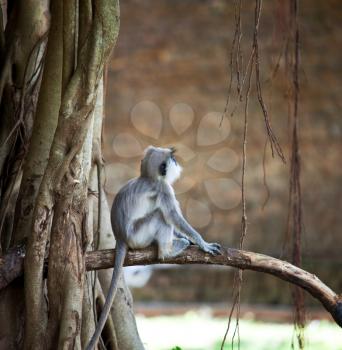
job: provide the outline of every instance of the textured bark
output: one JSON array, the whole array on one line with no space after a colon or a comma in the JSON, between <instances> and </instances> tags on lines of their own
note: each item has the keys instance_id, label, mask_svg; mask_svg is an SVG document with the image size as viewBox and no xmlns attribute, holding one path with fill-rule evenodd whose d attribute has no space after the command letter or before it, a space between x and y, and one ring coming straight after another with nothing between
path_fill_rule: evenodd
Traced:
<instances>
[{"instance_id":1,"label":"textured bark","mask_svg":"<svg viewBox=\"0 0 342 350\"><path fill-rule=\"evenodd\" d=\"M0 63L1 73L0 86L2 125L0 139L0 218L6 218L0 225L0 234L5 223L6 233L3 237L1 246L6 250L10 243L15 246L0 258L0 266L7 269L0 271L0 286L8 286L1 289L0 312L0 346L11 349L24 347L28 349L82 348L88 342L94 330L97 314L101 311L110 278L110 271L101 273L100 281L96 272L86 274L84 256L86 250L97 248L97 239L112 229L104 226L97 216L101 216L104 197L101 178L102 160L101 145L103 109L102 77L106 61L115 43L119 28L119 11L118 2L109 0L63 1L52 0L50 6L48 0L28 1L13 4L6 35L1 31L0 52ZM108 321L103 336L111 348L132 349L143 348L137 332L129 290L122 281L120 302L125 305L116 307L113 318L125 320L117 323L119 328L124 324L125 330L118 331L118 340L112 317ZM21 275L21 267L25 267L25 299L23 295L23 280L19 278L9 285L11 278ZM52 22L46 55L42 55L51 13ZM94 193L88 192L90 171L94 174ZM44 65L44 72L41 86L36 83ZM26 248L26 255L22 265L15 264L22 257ZM8 312L13 316L13 323L6 322ZM33 87L37 93L40 89L37 109L35 101L39 94L33 95ZM12 177L1 176L3 167ZM113 239L102 248L113 248ZM93 195L100 192L99 201ZM17 244L24 241L27 248ZM4 215L9 212L10 220ZM16 74L12 74L12 66Z\"/></svg>"},{"instance_id":2,"label":"textured bark","mask_svg":"<svg viewBox=\"0 0 342 350\"><path fill-rule=\"evenodd\" d=\"M17 5L14 13L13 14L13 18L9 18L9 26L5 29L13 32L13 42L10 44L15 45L13 57L13 62L17 67L17 71L15 75L15 84L21 85L24 79L26 64L32 50L37 43L45 34L49 28L50 21L49 4L49 0L25 0L25 1Z\"/></svg>"},{"instance_id":3,"label":"textured bark","mask_svg":"<svg viewBox=\"0 0 342 350\"><path fill-rule=\"evenodd\" d=\"M0 206L0 234L2 238L2 247L5 251L13 239L12 235L13 213L20 183L21 169L30 139L35 111L42 68L43 55L45 51L46 34L49 28L48 0L30 1L17 2L11 6L11 11L4 37L4 46L0 61L0 91L1 105L0 110L1 118L0 139L0 177L2 184Z\"/></svg>"},{"instance_id":4,"label":"textured bark","mask_svg":"<svg viewBox=\"0 0 342 350\"><path fill-rule=\"evenodd\" d=\"M86 225L87 229L83 234L83 249L86 251L90 249L94 240L94 233L96 232L97 228L94 222L95 195L97 184L96 164L93 164L94 150L94 145L97 132L96 124L100 121L101 124L103 116L103 83L101 79L98 90L96 102L93 114L93 119L91 127L89 129L86 142L87 147L83 149L82 157L83 167L84 171L90 174L89 179L87 201L87 210L88 212ZM85 277L82 316L81 345L83 349L86 345L94 332L96 320L96 298L97 272L88 272Z\"/></svg>"},{"instance_id":5,"label":"textured bark","mask_svg":"<svg viewBox=\"0 0 342 350\"><path fill-rule=\"evenodd\" d=\"M138 265L146 265L159 263L174 264L211 264L229 266L235 267L241 269L246 269L270 274L283 280L298 286L304 289L321 302L326 309L332 316L337 324L342 327L342 296L338 295L334 292L314 275L287 262L268 256L256 253L227 248L222 250L222 255L214 256L210 256L199 249L193 246L176 258L166 258L162 261L157 258L157 252L155 247L137 251L129 251L125 261L125 266ZM90 270L108 268L113 266L115 253L114 250L103 250L105 251L89 252L86 257L86 269Z\"/></svg>"},{"instance_id":6,"label":"textured bark","mask_svg":"<svg viewBox=\"0 0 342 350\"><path fill-rule=\"evenodd\" d=\"M51 1L52 10L53 16L45 60L44 65L44 69L32 134L28 152L23 169L23 175L19 195L17 202L16 214L17 222L14 233L14 241L17 242L22 240L29 235L31 230L33 209L41 181L48 163L49 155L54 133L56 129L61 99L62 63L62 32L63 24L61 15L62 13L62 7L60 2Z\"/></svg>"},{"instance_id":7,"label":"textured bark","mask_svg":"<svg viewBox=\"0 0 342 350\"><path fill-rule=\"evenodd\" d=\"M94 108L99 81L103 73L104 64L116 40L118 32L118 10L117 3L110 1L94 1L93 8L92 24L84 46L80 50L75 69L69 68L63 71L63 91L57 126L50 152L49 161L39 191L33 215L33 230L28 239L25 263L25 297L27 318L25 336L25 346L29 349L50 348L58 344L58 348L80 348L80 338L84 276L84 237L87 219L86 206L89 172L85 169L83 156L89 128L91 128L92 112ZM48 330L45 347L40 341L45 334L45 325L41 321L44 302L43 289L43 268L47 245L50 238L50 228L51 226L50 256L48 268L48 290L49 306L52 310L48 322ZM72 61L63 51L63 62L70 66ZM74 55L73 51L68 49L69 54ZM69 32L64 37L70 38Z\"/></svg>"},{"instance_id":8,"label":"textured bark","mask_svg":"<svg viewBox=\"0 0 342 350\"><path fill-rule=\"evenodd\" d=\"M142 250L129 251L125 260L124 266L159 264L201 264L231 266L236 268L256 271L269 274L300 287L309 293L320 302L332 316L337 324L342 328L342 295L335 293L316 276L289 263L266 255L229 248L222 248L222 254L217 256L212 256L205 253L195 246L189 248L179 256L175 258L166 258L163 260L158 259L156 247L152 246ZM115 250L111 249L88 252L85 259L86 269L88 271L104 269L110 269L114 264ZM16 277L22 273L24 248L22 246L18 255L14 249L10 254L12 256L0 260L0 273L8 268L5 264L10 261L16 272L13 276L7 276L7 281L1 280L5 285L0 285L0 289Z\"/></svg>"},{"instance_id":9,"label":"textured bark","mask_svg":"<svg viewBox=\"0 0 342 350\"><path fill-rule=\"evenodd\" d=\"M47 51L46 63L40 96L38 101L37 116L32 137L32 144L27 157L28 161L25 167L25 175L22 185L18 211L27 213L18 222L16 233L17 239L21 239L26 236L30 239L28 244L34 244L27 251L31 266L25 275L25 290L26 318L31 321L25 323L26 347L30 348L42 346L41 337L46 327L47 321L47 310L43 292L44 285L40 277L43 271L40 262L45 258L46 241L33 240L32 229L33 224L33 232L40 232L40 239L49 236L52 214L52 201L50 191L40 191L40 196L36 202L41 184L49 159L49 155L54 133L57 126L58 114L61 102L62 54L62 30L63 24L62 9L62 3L57 1L51 1L52 26ZM35 278L30 279L29 275L35 273ZM35 219L34 225L32 219L33 215ZM34 203L37 203L35 211Z\"/></svg>"},{"instance_id":10,"label":"textured bark","mask_svg":"<svg viewBox=\"0 0 342 350\"><path fill-rule=\"evenodd\" d=\"M4 18L2 24L7 27L3 33L3 26L0 27L2 39L0 62L0 97L1 101L0 112L1 117L0 140L0 233L1 238L0 250L7 251L15 237L13 226L17 221L15 214L15 208L21 180L22 168L30 140L40 84L47 34L50 22L48 8L49 0L29 1L9 2L8 8L5 0L1 2ZM24 309L23 280L19 278L16 282L1 292L0 299L0 348L9 349L23 348ZM7 13L7 9L9 17L7 22Z\"/></svg>"},{"instance_id":11,"label":"textured bark","mask_svg":"<svg viewBox=\"0 0 342 350\"><path fill-rule=\"evenodd\" d=\"M18 2L12 5L12 11L8 20L5 33L1 27L3 45L0 63L0 95L2 104L13 105L7 113L2 111L2 118L5 128L1 130L0 139L0 175L2 171L6 156L16 137L13 131L8 139L8 135L17 121L14 115L18 109L18 106L27 98L33 98L27 92L29 86L34 86L39 75L37 69L37 64L39 62L39 55L37 56L38 61L34 58L35 51L39 50L39 44L41 40L46 34L49 28L50 20L48 8L48 0L28 0L23 2ZM32 126L32 122L35 108L30 107L24 111L21 106L21 114L26 114L22 121L25 126L24 131L26 140L28 140ZM2 6L6 8L6 0Z\"/></svg>"}]
</instances>

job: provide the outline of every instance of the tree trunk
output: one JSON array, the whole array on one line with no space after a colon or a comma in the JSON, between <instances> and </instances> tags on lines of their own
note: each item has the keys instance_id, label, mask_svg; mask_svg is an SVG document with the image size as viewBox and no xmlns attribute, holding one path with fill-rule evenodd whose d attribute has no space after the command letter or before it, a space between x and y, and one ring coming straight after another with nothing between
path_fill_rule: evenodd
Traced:
<instances>
[{"instance_id":1,"label":"tree trunk","mask_svg":"<svg viewBox=\"0 0 342 350\"><path fill-rule=\"evenodd\" d=\"M24 276L0 291L0 349L46 349L83 348L90 339L107 292L111 269L103 273L85 272L85 252L100 247L107 249L114 247L115 243L109 219L109 212L101 181L102 164L101 139L103 112L103 76L106 62L116 41L119 28L119 2L109 0L65 1L51 0L50 4L44 0L1 5L9 21L3 21L1 48L1 118L3 122L0 135L0 193L1 197L0 214L1 254L9 253L12 247L25 240L27 248L24 269ZM103 343L109 349L143 349L137 330L133 312L130 293L123 280L114 307L103 334ZM43 264L48 256L49 260L47 267Z\"/></svg>"}]
</instances>

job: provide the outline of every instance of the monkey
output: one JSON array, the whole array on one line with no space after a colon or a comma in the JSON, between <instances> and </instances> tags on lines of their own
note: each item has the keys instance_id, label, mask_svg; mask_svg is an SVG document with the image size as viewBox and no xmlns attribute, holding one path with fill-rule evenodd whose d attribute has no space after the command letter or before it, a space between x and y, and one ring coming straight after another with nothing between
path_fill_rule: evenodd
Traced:
<instances>
[{"instance_id":1,"label":"monkey","mask_svg":"<svg viewBox=\"0 0 342 350\"><path fill-rule=\"evenodd\" d=\"M143 249L156 242L158 249L158 258L163 259L177 256L192 244L198 245L204 252L214 255L220 254L220 245L216 243L208 243L201 236L186 220L183 216L172 185L180 176L182 168L176 160L174 155L176 150L172 148L163 148L150 146L145 149L143 158L141 162L140 176L129 181L117 194L114 200L111 211L111 221L116 243L116 252L112 279L106 300L94 334L85 350L93 350L96 345L109 314L118 286L118 281L122 273L123 265L128 249Z\"/></svg>"}]
</instances>

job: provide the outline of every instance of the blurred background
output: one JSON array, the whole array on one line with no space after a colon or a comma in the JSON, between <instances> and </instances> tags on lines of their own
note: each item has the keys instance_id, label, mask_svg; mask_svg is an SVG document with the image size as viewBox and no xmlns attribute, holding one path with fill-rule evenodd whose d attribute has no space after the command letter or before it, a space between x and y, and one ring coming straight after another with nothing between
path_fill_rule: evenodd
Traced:
<instances>
[{"instance_id":1,"label":"blurred background","mask_svg":"<svg viewBox=\"0 0 342 350\"><path fill-rule=\"evenodd\" d=\"M121 186L129 179L138 175L143 150L147 145L164 146L174 145L177 149L177 156L184 169L182 179L176 184L176 192L186 218L208 241L218 241L226 246L237 247L240 235L241 209L241 167L242 163L243 107L232 94L228 115L219 123L226 103L230 73L230 51L235 29L233 1L210 0L143 0L126 0L121 2L121 28L117 46L108 69L105 132L106 190L110 204ZM341 120L342 4L336 0L301 0L300 5L300 35L301 39L300 80L300 142L304 223L303 250L303 268L315 274L336 292L342 291L341 256L342 237L341 142L342 124ZM251 90L247 152L246 191L248 226L245 249L285 258L284 246L287 220L289 181L289 75L285 68L285 52L288 35L286 25L286 1L268 1L263 2L260 26L259 41L262 89L273 127L287 159L287 164L272 156L268 145L264 156L266 136L262 113L257 102L254 85ZM127 271L137 310L146 316L173 315L189 315L182 319L170 317L163 327L169 329L171 320L185 329L192 325L186 322L197 309L196 317L210 318L214 322L213 316L227 316L231 300L233 270L226 268L195 266L168 267L168 265ZM251 320L292 322L291 288L284 282L264 274L245 271L242 292L242 312L248 330ZM242 1L242 53L246 61L251 50L254 18L254 1ZM315 319L329 318L312 297L307 295L308 317ZM341 332L333 325L316 325L334 331L333 342L326 349L342 349ZM288 349L294 329L289 325L285 338L284 348ZM216 345L187 345L184 349L214 349ZM284 349L264 338L265 344L260 349ZM143 340L150 323L142 323L138 320ZM323 345L312 340L310 349L325 349ZM225 321L220 325L217 341L223 336ZM166 345L150 345L151 349L169 349ZM316 334L318 327L308 333ZM165 324L159 318L156 324ZM268 188L264 185L264 174ZM194 326L201 333L199 326Z\"/></svg>"}]
</instances>

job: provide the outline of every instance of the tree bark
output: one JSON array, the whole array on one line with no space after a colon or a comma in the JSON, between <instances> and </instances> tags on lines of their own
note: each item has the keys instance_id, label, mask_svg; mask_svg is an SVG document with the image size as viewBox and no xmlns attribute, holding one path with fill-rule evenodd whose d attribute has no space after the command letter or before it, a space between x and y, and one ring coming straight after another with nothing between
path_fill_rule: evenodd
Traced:
<instances>
[{"instance_id":1,"label":"tree bark","mask_svg":"<svg viewBox=\"0 0 342 350\"><path fill-rule=\"evenodd\" d=\"M63 31L62 94L57 125L49 155L49 159L40 186L33 213L32 228L27 243L27 255L25 261L25 300L26 306L25 345L26 349L54 348L58 343L58 348L81 348L81 333L84 280L84 254L87 243L87 205L89 174L91 162L91 146L93 123L93 111L96 103L98 89L104 69L104 65L115 43L118 33L119 22L117 2L95 0L86 9L89 13L83 12L84 17L93 19L91 23L83 21L91 27L83 28L88 34L77 56L74 47L76 40L76 31L71 28L76 22L66 23L70 31ZM47 290L49 305L49 313L47 328L44 321L44 307L45 303L43 273L44 259L49 251ZM63 12L52 12L52 17L69 19L74 17L75 7L67 0L62 5ZM57 8L61 2L53 0L52 9Z\"/></svg>"},{"instance_id":2,"label":"tree bark","mask_svg":"<svg viewBox=\"0 0 342 350\"><path fill-rule=\"evenodd\" d=\"M17 198L22 176L22 168L31 137L33 120L35 116L44 58L48 30L50 25L49 0L10 2L7 7L7 0L1 2L3 20L0 29L1 33L0 74L0 112L1 118L0 141L0 253L7 250L15 239L15 233L13 227L17 221L15 213ZM0 349L16 349L21 348L23 343L24 311L23 279L19 279L0 293ZM35 201L29 201L30 206Z\"/></svg>"},{"instance_id":3,"label":"tree bark","mask_svg":"<svg viewBox=\"0 0 342 350\"><path fill-rule=\"evenodd\" d=\"M221 255L213 256L205 253L195 246L191 246L187 250L177 257L173 258L158 259L157 251L156 247L152 246L142 250L129 250L124 263L125 266L159 264L201 264L229 266L245 270L252 270L269 274L300 287L305 290L320 302L331 315L337 324L342 328L342 295L334 292L316 276L289 263L266 255L229 248L222 248ZM22 273L24 256L24 247L17 250L13 250L0 260L0 289L3 288ZM114 265L115 251L114 249L103 250L88 252L85 259L85 265L87 271L106 269L110 268ZM11 267L13 271L13 274L5 276L5 272L10 270Z\"/></svg>"},{"instance_id":4,"label":"tree bark","mask_svg":"<svg viewBox=\"0 0 342 350\"><path fill-rule=\"evenodd\" d=\"M222 248L222 254L217 256L212 256L203 252L199 248L192 246L176 258L166 258L162 261L157 258L157 252L154 246L143 250L129 251L125 260L125 266L158 264L162 263L169 264L209 264L229 266L245 270L251 270L270 274L281 279L304 289L315 298L320 301L325 308L330 313L337 324L342 328L342 295L338 295L322 282L318 277L287 262L266 255L229 248ZM103 250L105 251L89 252L86 257L86 270L94 270L112 267L114 263L115 250Z\"/></svg>"},{"instance_id":5,"label":"tree bark","mask_svg":"<svg viewBox=\"0 0 342 350\"><path fill-rule=\"evenodd\" d=\"M111 229L108 205L103 191L101 146L103 110L103 77L106 62L115 44L119 29L119 2L110 0L61 1L57 0L29 0L10 5L9 22L1 11L0 32L0 111L4 125L0 130L0 264L9 269L0 272L0 285L8 285L0 291L0 348L13 349L22 348L31 349L80 348L85 346L93 334L98 314L101 310L111 277L111 271L85 273L85 251L98 249L99 244L104 249L113 248L115 244ZM102 335L111 349L144 349L136 328L130 292L122 279L114 310ZM14 275L20 276L22 266L15 264L16 259L25 254L25 275L12 283L8 283ZM6 0L0 7L7 14ZM42 85L38 83L43 70ZM51 18L51 28L47 34ZM12 317L9 324L8 313ZM47 37L48 45L45 53Z\"/></svg>"}]
</instances>

